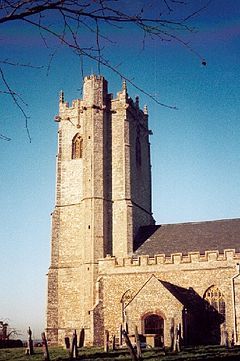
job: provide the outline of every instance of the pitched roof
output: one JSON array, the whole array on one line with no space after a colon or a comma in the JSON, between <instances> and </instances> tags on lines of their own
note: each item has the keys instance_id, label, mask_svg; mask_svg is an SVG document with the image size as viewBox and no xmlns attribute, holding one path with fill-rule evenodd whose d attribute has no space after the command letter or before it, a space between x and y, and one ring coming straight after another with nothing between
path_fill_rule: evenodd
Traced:
<instances>
[{"instance_id":1,"label":"pitched roof","mask_svg":"<svg viewBox=\"0 0 240 361\"><path fill-rule=\"evenodd\" d=\"M179 252L186 254L189 252L197 251L203 254L208 250L217 250L222 254L224 249L235 249L236 252L240 252L240 219L228 219L224 220L186 223L144 226L140 228L135 240L135 255L147 255L152 256L163 253L163 254L168 255Z\"/></svg>"}]
</instances>

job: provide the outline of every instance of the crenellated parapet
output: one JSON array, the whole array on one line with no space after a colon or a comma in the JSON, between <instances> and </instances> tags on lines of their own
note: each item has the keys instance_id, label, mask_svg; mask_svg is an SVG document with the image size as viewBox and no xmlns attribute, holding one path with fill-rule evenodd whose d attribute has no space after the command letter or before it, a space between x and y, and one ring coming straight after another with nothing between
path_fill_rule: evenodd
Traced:
<instances>
[{"instance_id":1,"label":"crenellated parapet","mask_svg":"<svg viewBox=\"0 0 240 361\"><path fill-rule=\"evenodd\" d=\"M240 260L240 253L236 253L234 249L225 249L223 253L219 253L219 251L215 250L209 250L205 251L205 254L201 254L198 252L190 252L186 255L179 253L175 253L170 255L160 254L151 257L147 255L143 255L136 257L115 257L107 256L106 258L98 260L99 268L99 273L110 273L119 270L124 273L124 268L129 271L130 268L134 273L134 269L141 266L142 270L145 266L149 272L150 271L157 266L166 267L173 265L174 266L179 265L187 268L188 265L191 269L194 267L198 268L199 267L213 267L218 266L222 262L223 266L236 265ZM144 268L145 272L147 270Z\"/></svg>"},{"instance_id":2,"label":"crenellated parapet","mask_svg":"<svg viewBox=\"0 0 240 361\"><path fill-rule=\"evenodd\" d=\"M103 110L107 110L113 113L120 112L124 109L128 111L132 118L132 121L137 121L138 126L142 127L143 130L147 130L146 134L152 134L152 132L148 130L148 115L147 106L145 105L143 109L140 109L138 96L136 96L135 101L130 97L128 95L126 81L124 80L122 84L122 89L118 92L116 97L114 99L113 94L107 92L107 81L101 76L92 75L84 77L83 99L74 99L70 105L65 99L64 92L62 89L59 94L59 114L56 115L54 119L56 122L67 121L72 121L74 123L75 118L89 109L95 109L96 111Z\"/></svg>"}]
</instances>

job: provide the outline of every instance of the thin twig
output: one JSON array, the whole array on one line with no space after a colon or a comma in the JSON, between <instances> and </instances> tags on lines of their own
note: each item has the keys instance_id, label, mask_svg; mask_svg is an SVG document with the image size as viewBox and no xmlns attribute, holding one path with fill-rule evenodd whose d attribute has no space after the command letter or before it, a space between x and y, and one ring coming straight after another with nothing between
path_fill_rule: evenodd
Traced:
<instances>
[{"instance_id":1,"label":"thin twig","mask_svg":"<svg viewBox=\"0 0 240 361\"><path fill-rule=\"evenodd\" d=\"M8 137L0 133L0 139L3 140L7 141L11 141L11 138Z\"/></svg>"},{"instance_id":2,"label":"thin twig","mask_svg":"<svg viewBox=\"0 0 240 361\"><path fill-rule=\"evenodd\" d=\"M155 102L160 105L167 108L173 109L177 109L177 107L175 106L168 105L161 102L152 95L137 85L130 79L123 74L112 65L107 62L107 60L102 58L100 59L90 53L87 53L85 49L81 48L77 45L68 43L63 37L58 34L54 32L54 31L42 26L42 29L54 36L60 41L71 49L75 50L76 54L81 56L83 55L88 58L95 61L100 61L101 65L102 65L111 70L116 74L120 76L120 78L124 79L130 83L134 88L138 90L142 93L146 95ZM24 21L29 23L37 27L39 26L38 24L28 19L24 19Z\"/></svg>"},{"instance_id":3,"label":"thin twig","mask_svg":"<svg viewBox=\"0 0 240 361\"><path fill-rule=\"evenodd\" d=\"M12 90L9 85L4 75L2 68L0 66L0 74L3 81L3 82L8 90L9 94L12 98L13 101L18 108L19 108L25 119L25 126L29 141L31 144L31 138L28 126L28 120L29 118L24 110L20 104L19 104L16 93L12 91ZM18 96L19 98L19 95Z\"/></svg>"},{"instance_id":4,"label":"thin twig","mask_svg":"<svg viewBox=\"0 0 240 361\"><path fill-rule=\"evenodd\" d=\"M96 18L96 40L98 55L98 59L97 63L98 67L98 72L100 75L101 70L100 72L100 68L101 62L100 61L101 57L101 53L99 39L99 30L98 21Z\"/></svg>"},{"instance_id":5,"label":"thin twig","mask_svg":"<svg viewBox=\"0 0 240 361\"><path fill-rule=\"evenodd\" d=\"M43 67L44 66L39 66L33 65L30 63L24 63L14 62L7 59L3 60L0 60L0 64L8 65L13 66L21 67L25 67L37 69L42 69Z\"/></svg>"}]
</instances>

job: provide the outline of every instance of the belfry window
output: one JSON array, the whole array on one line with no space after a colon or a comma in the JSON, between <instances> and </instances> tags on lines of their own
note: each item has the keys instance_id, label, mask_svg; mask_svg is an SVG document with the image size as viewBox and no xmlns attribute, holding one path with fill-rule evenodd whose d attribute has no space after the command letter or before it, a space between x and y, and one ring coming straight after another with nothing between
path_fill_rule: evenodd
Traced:
<instances>
[{"instance_id":1,"label":"belfry window","mask_svg":"<svg viewBox=\"0 0 240 361\"><path fill-rule=\"evenodd\" d=\"M141 146L140 141L138 136L136 139L136 164L139 166L141 166Z\"/></svg>"},{"instance_id":2,"label":"belfry window","mask_svg":"<svg viewBox=\"0 0 240 361\"><path fill-rule=\"evenodd\" d=\"M81 134L76 134L73 139L72 142L72 159L77 159L82 158L83 152L83 141L80 135Z\"/></svg>"},{"instance_id":3,"label":"belfry window","mask_svg":"<svg viewBox=\"0 0 240 361\"><path fill-rule=\"evenodd\" d=\"M218 311L221 315L225 317L225 299L223 294L219 289L219 288L215 286L212 286L205 292L204 299L209 302L208 303Z\"/></svg>"}]
</instances>

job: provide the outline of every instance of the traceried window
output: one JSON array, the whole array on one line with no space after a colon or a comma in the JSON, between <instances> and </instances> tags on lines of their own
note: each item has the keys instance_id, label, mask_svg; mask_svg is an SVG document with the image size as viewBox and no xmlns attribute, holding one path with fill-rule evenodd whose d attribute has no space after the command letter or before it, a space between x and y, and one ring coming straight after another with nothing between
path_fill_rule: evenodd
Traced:
<instances>
[{"instance_id":1,"label":"traceried window","mask_svg":"<svg viewBox=\"0 0 240 361\"><path fill-rule=\"evenodd\" d=\"M72 142L72 159L77 159L82 158L83 152L83 141L80 135L81 134L76 134L73 139Z\"/></svg>"},{"instance_id":2,"label":"traceried window","mask_svg":"<svg viewBox=\"0 0 240 361\"><path fill-rule=\"evenodd\" d=\"M212 286L205 292L204 299L222 315L225 317L225 299L223 294L219 289L219 288L215 286Z\"/></svg>"}]
</instances>

